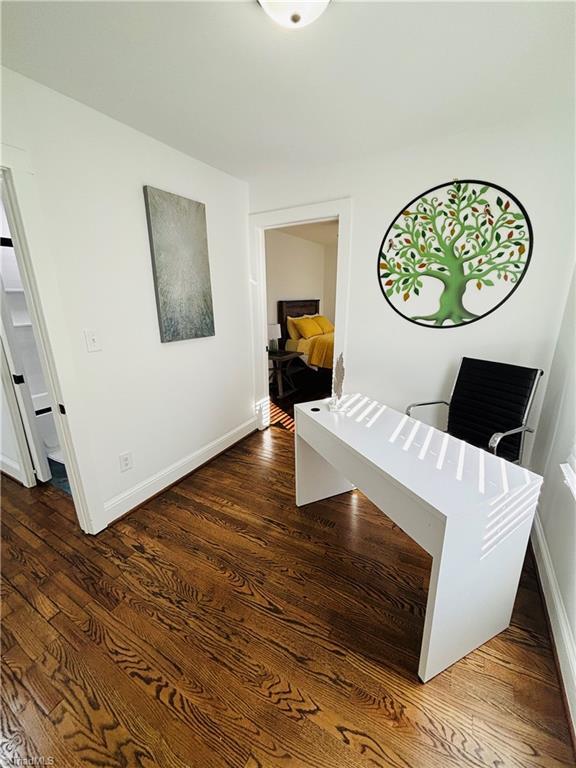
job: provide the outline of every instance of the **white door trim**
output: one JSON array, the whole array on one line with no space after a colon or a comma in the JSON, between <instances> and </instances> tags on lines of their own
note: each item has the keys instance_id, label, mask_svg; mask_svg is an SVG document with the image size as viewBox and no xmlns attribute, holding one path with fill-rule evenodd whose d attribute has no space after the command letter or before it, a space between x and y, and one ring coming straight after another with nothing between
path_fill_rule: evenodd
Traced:
<instances>
[{"instance_id":1,"label":"white door trim","mask_svg":"<svg viewBox=\"0 0 576 768\"><path fill-rule=\"evenodd\" d=\"M337 257L337 279L335 313L335 359L341 353L346 356L349 303L351 224L352 201L349 197L335 200L270 211L252 213L249 218L250 253L251 261L252 316L255 406L259 429L269 426L268 387L268 366L266 330L267 325L265 239L265 230L296 224L311 223L334 219L338 219L339 231Z\"/></svg>"},{"instance_id":2,"label":"white door trim","mask_svg":"<svg viewBox=\"0 0 576 768\"><path fill-rule=\"evenodd\" d=\"M3 144L1 169L3 195L16 257L26 298L33 330L41 363L43 369L58 436L63 455L75 509L80 527L86 532L91 533L95 530L90 514L72 438L66 417L60 412L59 404L63 402L57 372L42 308L42 304L35 277L24 226L18 202L19 199L33 200L36 192L29 188L33 177L26 152L18 148Z\"/></svg>"},{"instance_id":3,"label":"white door trim","mask_svg":"<svg viewBox=\"0 0 576 768\"><path fill-rule=\"evenodd\" d=\"M18 452L19 467L5 456L1 455L1 468L6 474L22 483L26 487L30 488L36 485L36 478L23 425L21 419L19 406L10 369L3 344L0 339L0 358L2 384L8 408L9 414L2 414L2 419L10 419L16 440Z\"/></svg>"}]
</instances>

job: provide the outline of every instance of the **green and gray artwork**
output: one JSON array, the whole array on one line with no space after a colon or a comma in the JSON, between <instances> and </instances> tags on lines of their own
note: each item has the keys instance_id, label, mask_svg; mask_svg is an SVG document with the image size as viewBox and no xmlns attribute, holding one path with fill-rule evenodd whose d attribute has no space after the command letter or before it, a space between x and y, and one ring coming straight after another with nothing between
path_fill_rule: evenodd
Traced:
<instances>
[{"instance_id":1,"label":"green and gray artwork","mask_svg":"<svg viewBox=\"0 0 576 768\"><path fill-rule=\"evenodd\" d=\"M380 250L378 268L380 284L385 297L394 309L408 319L421 325L441 327L462 325L478 319L502 304L518 285L528 264L531 253L531 229L525 209L511 194L483 182L455 181L436 188L414 200L395 220L387 231Z\"/></svg>"}]
</instances>

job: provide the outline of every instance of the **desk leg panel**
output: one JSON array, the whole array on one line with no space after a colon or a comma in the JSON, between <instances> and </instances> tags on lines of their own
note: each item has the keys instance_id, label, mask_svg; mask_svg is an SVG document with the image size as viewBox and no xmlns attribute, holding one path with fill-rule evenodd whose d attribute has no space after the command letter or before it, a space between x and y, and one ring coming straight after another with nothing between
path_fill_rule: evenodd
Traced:
<instances>
[{"instance_id":1,"label":"desk leg panel","mask_svg":"<svg viewBox=\"0 0 576 768\"><path fill-rule=\"evenodd\" d=\"M470 529L476 527L470 519L460 529L447 527L441 554L433 560L418 675L422 681L426 682L504 630L509 627L533 518L533 514L488 554L482 554L482 528L474 534Z\"/></svg>"},{"instance_id":2,"label":"desk leg panel","mask_svg":"<svg viewBox=\"0 0 576 768\"><path fill-rule=\"evenodd\" d=\"M353 490L355 487L301 437L295 434L296 478L296 505L300 506Z\"/></svg>"}]
</instances>

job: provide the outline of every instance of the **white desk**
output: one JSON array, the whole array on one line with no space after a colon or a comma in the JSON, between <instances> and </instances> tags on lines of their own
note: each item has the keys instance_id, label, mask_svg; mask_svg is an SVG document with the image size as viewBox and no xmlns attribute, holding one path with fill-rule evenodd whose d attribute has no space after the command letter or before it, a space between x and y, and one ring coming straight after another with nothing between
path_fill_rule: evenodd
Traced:
<instances>
[{"instance_id":1,"label":"white desk","mask_svg":"<svg viewBox=\"0 0 576 768\"><path fill-rule=\"evenodd\" d=\"M418 673L424 683L506 628L509 624L542 481L541 477L361 395L345 395L344 412L331 412L325 400L295 406L296 434L296 504L300 506L357 488L434 558L432 568Z\"/></svg>"}]
</instances>

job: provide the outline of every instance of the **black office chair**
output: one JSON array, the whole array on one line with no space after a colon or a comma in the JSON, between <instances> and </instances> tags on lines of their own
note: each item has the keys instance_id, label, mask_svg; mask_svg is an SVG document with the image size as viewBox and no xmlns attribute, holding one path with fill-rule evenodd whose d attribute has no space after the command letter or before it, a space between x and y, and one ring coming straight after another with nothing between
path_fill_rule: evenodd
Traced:
<instances>
[{"instance_id":1,"label":"black office chair","mask_svg":"<svg viewBox=\"0 0 576 768\"><path fill-rule=\"evenodd\" d=\"M413 408L426 405L443 404L449 406L447 433L471 444L492 452L512 462L521 463L525 433L534 431L527 422L542 370L489 361L463 357L453 389L450 401L436 401L413 403L407 407L406 414L410 416Z\"/></svg>"}]
</instances>

